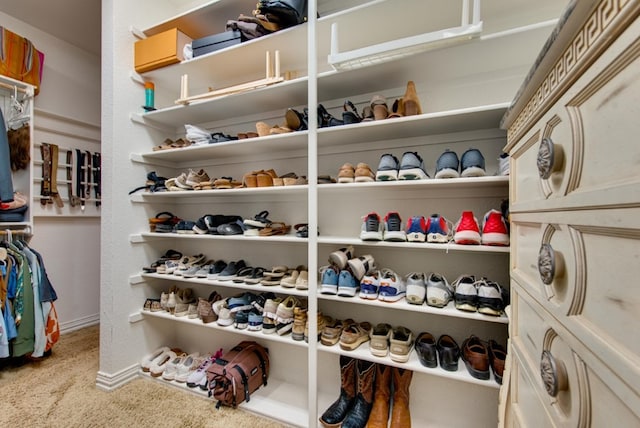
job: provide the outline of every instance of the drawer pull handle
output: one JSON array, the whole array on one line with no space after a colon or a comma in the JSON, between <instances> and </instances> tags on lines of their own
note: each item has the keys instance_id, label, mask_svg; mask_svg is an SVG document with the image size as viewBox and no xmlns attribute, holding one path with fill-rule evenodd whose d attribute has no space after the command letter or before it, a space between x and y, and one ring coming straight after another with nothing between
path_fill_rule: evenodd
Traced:
<instances>
[{"instance_id":1,"label":"drawer pull handle","mask_svg":"<svg viewBox=\"0 0 640 428\"><path fill-rule=\"evenodd\" d=\"M568 378L565 366L561 361L557 361L553 356L550 351L546 350L542 352L540 367L540 374L547 393L552 397L556 397L560 391L568 390Z\"/></svg>"},{"instance_id":2,"label":"drawer pull handle","mask_svg":"<svg viewBox=\"0 0 640 428\"><path fill-rule=\"evenodd\" d=\"M542 281L545 285L550 285L553 281L557 271L557 265L556 261L557 259L555 251L550 244L542 244L539 251L538 260L538 269L540 277Z\"/></svg>"},{"instance_id":3,"label":"drawer pull handle","mask_svg":"<svg viewBox=\"0 0 640 428\"><path fill-rule=\"evenodd\" d=\"M540 145L537 158L537 166L540 178L543 179L549 179L553 172L559 170L562 163L562 150L560 146L556 144L554 144L551 138L543 138Z\"/></svg>"}]
</instances>

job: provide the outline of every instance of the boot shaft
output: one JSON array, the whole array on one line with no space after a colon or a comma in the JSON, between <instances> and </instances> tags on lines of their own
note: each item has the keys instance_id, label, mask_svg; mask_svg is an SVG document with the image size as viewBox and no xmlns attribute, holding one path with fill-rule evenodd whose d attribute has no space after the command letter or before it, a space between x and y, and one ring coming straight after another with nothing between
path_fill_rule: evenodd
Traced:
<instances>
[{"instance_id":1,"label":"boot shaft","mask_svg":"<svg viewBox=\"0 0 640 428\"><path fill-rule=\"evenodd\" d=\"M387 428L388 424L390 408L391 384L391 367L381 364L376 364L375 386L373 406L367 423L366 428Z\"/></svg>"},{"instance_id":2,"label":"boot shaft","mask_svg":"<svg viewBox=\"0 0 640 428\"><path fill-rule=\"evenodd\" d=\"M409 405L409 389L413 373L412 371L393 367L392 371L393 393L393 404L390 427L393 428L411 428L411 419Z\"/></svg>"}]
</instances>

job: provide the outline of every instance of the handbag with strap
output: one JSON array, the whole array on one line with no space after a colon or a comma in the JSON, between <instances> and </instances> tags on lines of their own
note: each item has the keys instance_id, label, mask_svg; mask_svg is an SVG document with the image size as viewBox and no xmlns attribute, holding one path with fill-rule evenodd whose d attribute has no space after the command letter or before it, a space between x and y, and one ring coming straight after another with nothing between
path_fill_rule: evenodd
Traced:
<instances>
[{"instance_id":1,"label":"handbag with strap","mask_svg":"<svg viewBox=\"0 0 640 428\"><path fill-rule=\"evenodd\" d=\"M260 0L256 16L262 15L268 18L268 21L276 22L280 24L281 28L285 28L301 24L307 21L307 10L308 0Z\"/></svg>"},{"instance_id":2,"label":"handbag with strap","mask_svg":"<svg viewBox=\"0 0 640 428\"><path fill-rule=\"evenodd\" d=\"M31 41L5 28L0 26L0 74L16 79L35 86L35 95L39 93L42 76L44 58L44 54L36 49Z\"/></svg>"}]
</instances>

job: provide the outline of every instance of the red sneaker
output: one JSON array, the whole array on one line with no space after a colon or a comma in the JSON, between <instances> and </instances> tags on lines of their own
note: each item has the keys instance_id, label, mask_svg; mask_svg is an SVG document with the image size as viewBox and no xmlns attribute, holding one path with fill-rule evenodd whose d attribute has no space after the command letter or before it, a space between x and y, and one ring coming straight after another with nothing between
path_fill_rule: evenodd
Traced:
<instances>
[{"instance_id":1,"label":"red sneaker","mask_svg":"<svg viewBox=\"0 0 640 428\"><path fill-rule=\"evenodd\" d=\"M482 245L504 246L508 246L510 241L506 223L500 211L493 209L485 214L482 231Z\"/></svg>"},{"instance_id":2,"label":"red sneaker","mask_svg":"<svg viewBox=\"0 0 640 428\"><path fill-rule=\"evenodd\" d=\"M477 220L474 216L472 211L463 211L461 217L454 227L455 231L454 240L456 244L471 245L479 245L481 242L479 227Z\"/></svg>"}]
</instances>

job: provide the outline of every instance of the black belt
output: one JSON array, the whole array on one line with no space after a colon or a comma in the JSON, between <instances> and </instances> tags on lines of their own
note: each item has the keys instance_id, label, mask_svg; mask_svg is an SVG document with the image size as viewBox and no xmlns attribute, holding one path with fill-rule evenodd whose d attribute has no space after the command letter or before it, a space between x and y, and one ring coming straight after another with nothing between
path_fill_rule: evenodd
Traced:
<instances>
[{"instance_id":1,"label":"black belt","mask_svg":"<svg viewBox=\"0 0 640 428\"><path fill-rule=\"evenodd\" d=\"M74 193L73 178L73 153L72 149L67 151L66 161L67 165L66 167L68 186L69 201L71 206L73 207L77 206L80 202L78 196Z\"/></svg>"},{"instance_id":2,"label":"black belt","mask_svg":"<svg viewBox=\"0 0 640 428\"><path fill-rule=\"evenodd\" d=\"M97 208L101 206L101 153L93 153L93 180L95 188L96 204Z\"/></svg>"}]
</instances>

